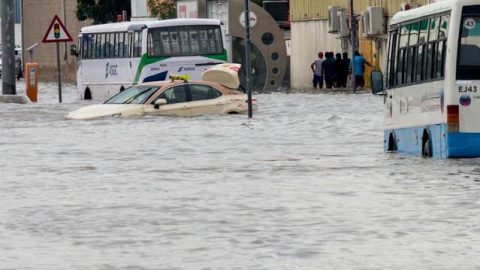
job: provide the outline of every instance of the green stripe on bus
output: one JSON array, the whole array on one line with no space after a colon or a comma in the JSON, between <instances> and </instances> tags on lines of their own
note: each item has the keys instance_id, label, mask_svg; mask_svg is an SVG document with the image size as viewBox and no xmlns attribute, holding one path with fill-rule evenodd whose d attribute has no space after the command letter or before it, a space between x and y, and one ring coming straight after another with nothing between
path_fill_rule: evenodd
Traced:
<instances>
[{"instance_id":1,"label":"green stripe on bus","mask_svg":"<svg viewBox=\"0 0 480 270\"><path fill-rule=\"evenodd\" d=\"M135 78L133 83L137 85L142 71L145 66L161 61L162 61L169 58L170 57L162 57L154 58L148 57L147 53L143 54L142 56L136 72Z\"/></svg>"},{"instance_id":2,"label":"green stripe on bus","mask_svg":"<svg viewBox=\"0 0 480 270\"><path fill-rule=\"evenodd\" d=\"M225 49L223 49L223 53L222 54L206 55L202 55L205 57L212 59L227 61L227 50Z\"/></svg>"},{"instance_id":3,"label":"green stripe on bus","mask_svg":"<svg viewBox=\"0 0 480 270\"><path fill-rule=\"evenodd\" d=\"M141 74L145 66L161 61L172 57L158 57L154 58L148 57L148 53L146 53L142 55L142 56L136 72L135 78L133 84L138 84ZM212 59L218 60L227 61L227 50L223 48L223 53L221 54L205 55L201 55L203 56Z\"/></svg>"}]
</instances>

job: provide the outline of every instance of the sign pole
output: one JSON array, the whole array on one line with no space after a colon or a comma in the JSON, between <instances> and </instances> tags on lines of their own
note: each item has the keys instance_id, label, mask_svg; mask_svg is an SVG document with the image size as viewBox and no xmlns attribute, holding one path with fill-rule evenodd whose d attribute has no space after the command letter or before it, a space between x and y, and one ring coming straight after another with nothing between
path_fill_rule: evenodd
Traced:
<instances>
[{"instance_id":1,"label":"sign pole","mask_svg":"<svg viewBox=\"0 0 480 270\"><path fill-rule=\"evenodd\" d=\"M57 63L57 73L58 89L59 99L59 103L62 103L62 95L61 78L61 74L60 57L60 44L58 41L56 44Z\"/></svg>"},{"instance_id":2,"label":"sign pole","mask_svg":"<svg viewBox=\"0 0 480 270\"><path fill-rule=\"evenodd\" d=\"M248 101L248 118L252 118L253 114L252 99L252 95L250 85L251 68L250 57L250 13L249 0L245 0L244 4L245 10L245 27L246 31L245 46L245 60L246 82L246 86Z\"/></svg>"},{"instance_id":3,"label":"sign pole","mask_svg":"<svg viewBox=\"0 0 480 270\"><path fill-rule=\"evenodd\" d=\"M43 39L42 43L56 43L57 67L57 75L58 87L59 103L62 103L62 97L61 74L60 51L60 42L69 42L73 41L72 37L68 32L65 26L59 17L55 15L51 22L49 27Z\"/></svg>"}]
</instances>

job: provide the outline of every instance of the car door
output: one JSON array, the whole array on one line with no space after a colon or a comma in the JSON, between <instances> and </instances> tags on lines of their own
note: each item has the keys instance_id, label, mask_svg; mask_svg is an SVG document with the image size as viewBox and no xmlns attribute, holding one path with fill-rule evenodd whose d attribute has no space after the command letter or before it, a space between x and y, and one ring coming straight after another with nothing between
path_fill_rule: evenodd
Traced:
<instances>
[{"instance_id":1,"label":"car door","mask_svg":"<svg viewBox=\"0 0 480 270\"><path fill-rule=\"evenodd\" d=\"M221 98L222 94L219 90L209 85L203 84L188 84L187 87L188 87L187 92L191 98L190 107L192 116L206 115L211 114L219 114L223 113L225 104Z\"/></svg>"},{"instance_id":2,"label":"car door","mask_svg":"<svg viewBox=\"0 0 480 270\"><path fill-rule=\"evenodd\" d=\"M191 116L191 110L188 105L188 101L186 89L185 84L181 84L168 88L155 98L153 100L146 108L146 114L153 115L176 116ZM155 108L154 104L157 99L166 99L167 103L156 108Z\"/></svg>"}]
</instances>

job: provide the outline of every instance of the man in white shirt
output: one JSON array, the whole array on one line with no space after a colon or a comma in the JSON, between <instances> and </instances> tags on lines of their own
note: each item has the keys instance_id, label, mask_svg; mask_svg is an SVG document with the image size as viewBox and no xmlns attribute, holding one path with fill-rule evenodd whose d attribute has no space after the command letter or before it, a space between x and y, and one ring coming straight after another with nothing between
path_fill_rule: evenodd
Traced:
<instances>
[{"instance_id":1,"label":"man in white shirt","mask_svg":"<svg viewBox=\"0 0 480 270\"><path fill-rule=\"evenodd\" d=\"M323 52L319 52L318 54L318 58L311 64L311 68L314 76L313 77L313 86L316 90L317 84L321 90L323 87L323 75L322 64L324 60L323 59Z\"/></svg>"}]
</instances>

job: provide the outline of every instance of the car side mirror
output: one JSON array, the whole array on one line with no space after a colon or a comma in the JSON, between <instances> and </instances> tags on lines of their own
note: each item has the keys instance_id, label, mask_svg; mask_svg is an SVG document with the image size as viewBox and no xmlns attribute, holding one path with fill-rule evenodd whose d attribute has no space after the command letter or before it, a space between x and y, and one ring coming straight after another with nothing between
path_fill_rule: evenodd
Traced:
<instances>
[{"instance_id":1,"label":"car side mirror","mask_svg":"<svg viewBox=\"0 0 480 270\"><path fill-rule=\"evenodd\" d=\"M371 80L372 94L377 95L385 94L384 93L384 87L383 74L382 72L378 70L375 70L371 72Z\"/></svg>"},{"instance_id":2,"label":"car side mirror","mask_svg":"<svg viewBox=\"0 0 480 270\"><path fill-rule=\"evenodd\" d=\"M70 55L77 57L78 57L78 55L77 46L74 44L70 46Z\"/></svg>"},{"instance_id":3,"label":"car side mirror","mask_svg":"<svg viewBox=\"0 0 480 270\"><path fill-rule=\"evenodd\" d=\"M157 99L154 103L154 107L155 109L159 109L160 107L161 106L167 104L167 103L166 99Z\"/></svg>"}]
</instances>

